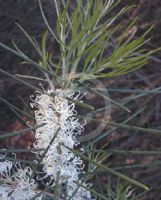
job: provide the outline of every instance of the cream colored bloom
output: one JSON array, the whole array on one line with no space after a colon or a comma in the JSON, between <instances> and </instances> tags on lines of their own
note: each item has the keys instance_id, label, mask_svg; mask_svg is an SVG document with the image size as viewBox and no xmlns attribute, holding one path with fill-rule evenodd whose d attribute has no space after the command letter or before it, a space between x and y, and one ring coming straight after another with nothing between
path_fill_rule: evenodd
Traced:
<instances>
[{"instance_id":1,"label":"cream colored bloom","mask_svg":"<svg viewBox=\"0 0 161 200\"><path fill-rule=\"evenodd\" d=\"M83 172L83 167L82 160L68 149L63 146L66 146L72 149L80 143L76 140L76 136L80 135L84 129L84 125L79 122L75 108L75 103L68 100L69 98L75 100L80 101L81 96L79 92L76 96L75 94L69 90L56 89L52 97L52 91L48 91L47 94L43 93L37 93L36 97L31 104L32 107L36 109L35 112L35 117L37 125L45 124L44 126L37 129L35 135L36 140L33 146L37 149L47 148L51 140L55 135L58 129L59 130L54 141L50 146L42 161L43 166L43 170L46 174L45 177L49 176L53 181L53 186L59 173L59 185L66 184L67 194L68 197L73 196L73 193L77 192L71 200L80 200L91 199L91 195L90 192L81 187L78 187L75 181L79 181L79 177ZM38 157L43 154L43 151L38 153Z\"/></svg>"}]
</instances>

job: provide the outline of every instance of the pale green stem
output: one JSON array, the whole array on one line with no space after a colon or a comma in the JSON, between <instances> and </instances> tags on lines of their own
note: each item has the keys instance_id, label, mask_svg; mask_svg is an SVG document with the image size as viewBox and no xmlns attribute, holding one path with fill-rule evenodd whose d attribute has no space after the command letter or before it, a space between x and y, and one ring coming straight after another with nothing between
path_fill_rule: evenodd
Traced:
<instances>
[{"instance_id":1,"label":"pale green stem","mask_svg":"<svg viewBox=\"0 0 161 200\"><path fill-rule=\"evenodd\" d=\"M62 77L63 81L67 80L67 74L68 70L66 65L65 54L65 40L64 27L61 21L60 16L58 5L56 0L54 0L55 5L58 18L60 25L60 30L61 28L60 34L60 38L61 42L60 45L61 49L62 63Z\"/></svg>"}]
</instances>

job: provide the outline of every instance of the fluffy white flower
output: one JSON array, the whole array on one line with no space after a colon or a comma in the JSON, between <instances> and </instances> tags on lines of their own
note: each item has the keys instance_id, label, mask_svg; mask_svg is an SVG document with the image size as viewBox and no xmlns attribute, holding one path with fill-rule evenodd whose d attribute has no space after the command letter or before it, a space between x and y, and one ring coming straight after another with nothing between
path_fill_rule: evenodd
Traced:
<instances>
[{"instance_id":1,"label":"fluffy white flower","mask_svg":"<svg viewBox=\"0 0 161 200\"><path fill-rule=\"evenodd\" d=\"M54 141L50 146L42 161L43 165L43 170L46 174L46 176L50 176L55 181L59 173L59 185L66 184L67 196L71 197L75 191L76 193L72 199L73 200L83 200L87 199L91 200L91 194L82 187L78 187L75 181L79 181L79 176L83 171L83 167L82 160L68 149L64 147L66 146L72 149L80 143L76 140L76 136L81 134L84 129L84 124L82 125L77 117L77 113L75 109L75 103L69 101L68 98L75 100L80 101L81 96L79 92L76 96L75 94L69 90L55 89L53 96L51 91L48 91L47 94L43 93L37 93L36 97L32 101L31 106L36 108L35 113L35 117L37 125L45 124L44 126L37 129L35 135L36 140L33 146L37 149L47 148L51 140L55 135L57 133L56 137ZM38 153L38 156L43 154L43 151Z\"/></svg>"},{"instance_id":2,"label":"fluffy white flower","mask_svg":"<svg viewBox=\"0 0 161 200\"><path fill-rule=\"evenodd\" d=\"M28 200L32 198L37 194L38 194L37 186L35 183L34 179L29 180L32 173L31 168L29 167L22 168L19 163L13 163L9 161L2 161L4 162L0 162L0 179L2 183L0 186L0 200ZM42 196L38 197L37 196L36 200L41 200L42 198Z\"/></svg>"},{"instance_id":3,"label":"fluffy white flower","mask_svg":"<svg viewBox=\"0 0 161 200\"><path fill-rule=\"evenodd\" d=\"M65 90L57 89L54 94L54 96L52 96L45 94L38 93L33 103L31 103L31 106L36 108L35 113L35 117L37 125L44 123L46 124L42 127L38 128L35 135L36 139L34 146L37 149L47 148L51 140L54 136L59 129L59 131L53 143L50 147L43 161L44 166L43 169L48 175L52 175L55 180L58 172L60 173L62 178L64 173L61 173L61 169L63 172L65 167L69 165L71 161L76 165L80 163L81 165L81 161L77 158L78 162L76 163L74 159L75 155L67 149L60 144L63 144L72 149L80 143L76 140L76 136L81 134L84 129L83 125L81 125L79 121L76 117L77 112L75 110L75 104L70 102L66 99L66 95L71 98L75 100L79 100L79 95L74 97L74 94L70 92ZM52 93L49 90L48 93ZM42 151L40 154L44 153Z\"/></svg>"},{"instance_id":4,"label":"fluffy white flower","mask_svg":"<svg viewBox=\"0 0 161 200\"><path fill-rule=\"evenodd\" d=\"M4 162L0 161L0 177L7 175L10 171L13 165L14 164L10 161L6 160L7 161L2 161Z\"/></svg>"},{"instance_id":5,"label":"fluffy white flower","mask_svg":"<svg viewBox=\"0 0 161 200\"><path fill-rule=\"evenodd\" d=\"M91 197L91 195L90 191L88 191L84 188L83 187L79 187L76 183L72 182L69 182L69 184L67 184L67 188L66 188L68 192L68 196L71 197L73 197L72 200L93 200L91 199L95 200ZM84 182L82 185L87 186ZM73 194L74 192L75 192L74 197Z\"/></svg>"},{"instance_id":6,"label":"fluffy white flower","mask_svg":"<svg viewBox=\"0 0 161 200\"><path fill-rule=\"evenodd\" d=\"M10 199L9 195L13 190L11 186L5 185L1 184L3 185L0 185L0 200L11 200L11 197Z\"/></svg>"}]
</instances>

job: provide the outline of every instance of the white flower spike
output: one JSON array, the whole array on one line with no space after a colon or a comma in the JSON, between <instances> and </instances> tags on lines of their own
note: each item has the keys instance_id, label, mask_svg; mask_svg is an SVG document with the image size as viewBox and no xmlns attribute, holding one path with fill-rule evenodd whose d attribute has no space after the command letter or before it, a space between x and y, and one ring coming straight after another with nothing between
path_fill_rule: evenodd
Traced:
<instances>
[{"instance_id":1,"label":"white flower spike","mask_svg":"<svg viewBox=\"0 0 161 200\"><path fill-rule=\"evenodd\" d=\"M37 149L47 148L51 140L59 129L57 136L54 141L51 145L45 156L42 161L43 166L43 170L46 174L45 177L49 176L53 181L53 187L58 174L59 174L59 185L66 184L67 196L72 196L76 192L72 200L86 200L84 199L92 200L90 192L86 190L82 187L78 187L75 181L79 181L79 177L83 172L83 167L82 160L68 149L63 146L66 146L72 149L80 143L76 140L76 136L80 135L84 129L84 124L82 125L77 117L77 113L75 109L75 103L69 102L68 98L75 100L80 101L81 96L79 91L78 95L74 95L72 91L68 90L56 89L54 92L50 91L42 93L37 93L36 97L31 104L32 107L36 108L35 113L35 117L37 125L45 124L44 126L37 129L35 135L36 140L33 146ZM38 157L43 154L43 150L42 152L37 153ZM54 94L53 96L50 94Z\"/></svg>"}]
</instances>

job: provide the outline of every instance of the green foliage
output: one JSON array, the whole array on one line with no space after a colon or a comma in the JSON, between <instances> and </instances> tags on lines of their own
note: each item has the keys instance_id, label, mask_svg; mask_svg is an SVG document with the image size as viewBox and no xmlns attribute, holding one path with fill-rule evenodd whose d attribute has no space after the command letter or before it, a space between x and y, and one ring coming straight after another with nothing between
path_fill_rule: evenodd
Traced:
<instances>
[{"instance_id":1,"label":"green foliage","mask_svg":"<svg viewBox=\"0 0 161 200\"><path fill-rule=\"evenodd\" d=\"M38 63L32 60L26 55L14 43L15 51L0 42L0 46L10 51L21 58L26 62L33 65L43 72L58 78L56 74L62 75L61 81L64 80L65 84L70 81L80 80L81 82L86 80L100 78L119 76L128 73L141 67L147 64L149 56L158 50L147 51L144 46L148 40L146 39L148 31L142 36L136 39L133 39L133 31L130 36L128 33L133 24L133 22L120 34L120 26L117 25L117 20L132 7L124 8L114 16L111 16L111 10L119 3L112 4L112 1L102 2L104 1L76 1L73 9L70 2L71 1L64 2L63 0L59 1L54 0L57 16L58 18L55 33L50 26L45 16L40 0L39 1L41 12L47 26L49 32L55 39L58 43L60 48L60 62L56 64L52 58L52 54L48 52L46 47L47 35L48 35L46 30L42 37L42 44L40 48L37 42L18 24L18 26L33 46L41 58ZM114 37L116 40L116 45L111 44ZM114 35L121 34L117 39ZM104 56L105 51L109 54Z\"/></svg>"},{"instance_id":2,"label":"green foliage","mask_svg":"<svg viewBox=\"0 0 161 200\"><path fill-rule=\"evenodd\" d=\"M120 183L118 182L114 191L113 190L110 185L110 183L107 190L107 191L109 198L107 199L112 200L134 200L135 195L134 193L134 189L131 188L131 187L124 183Z\"/></svg>"}]
</instances>

